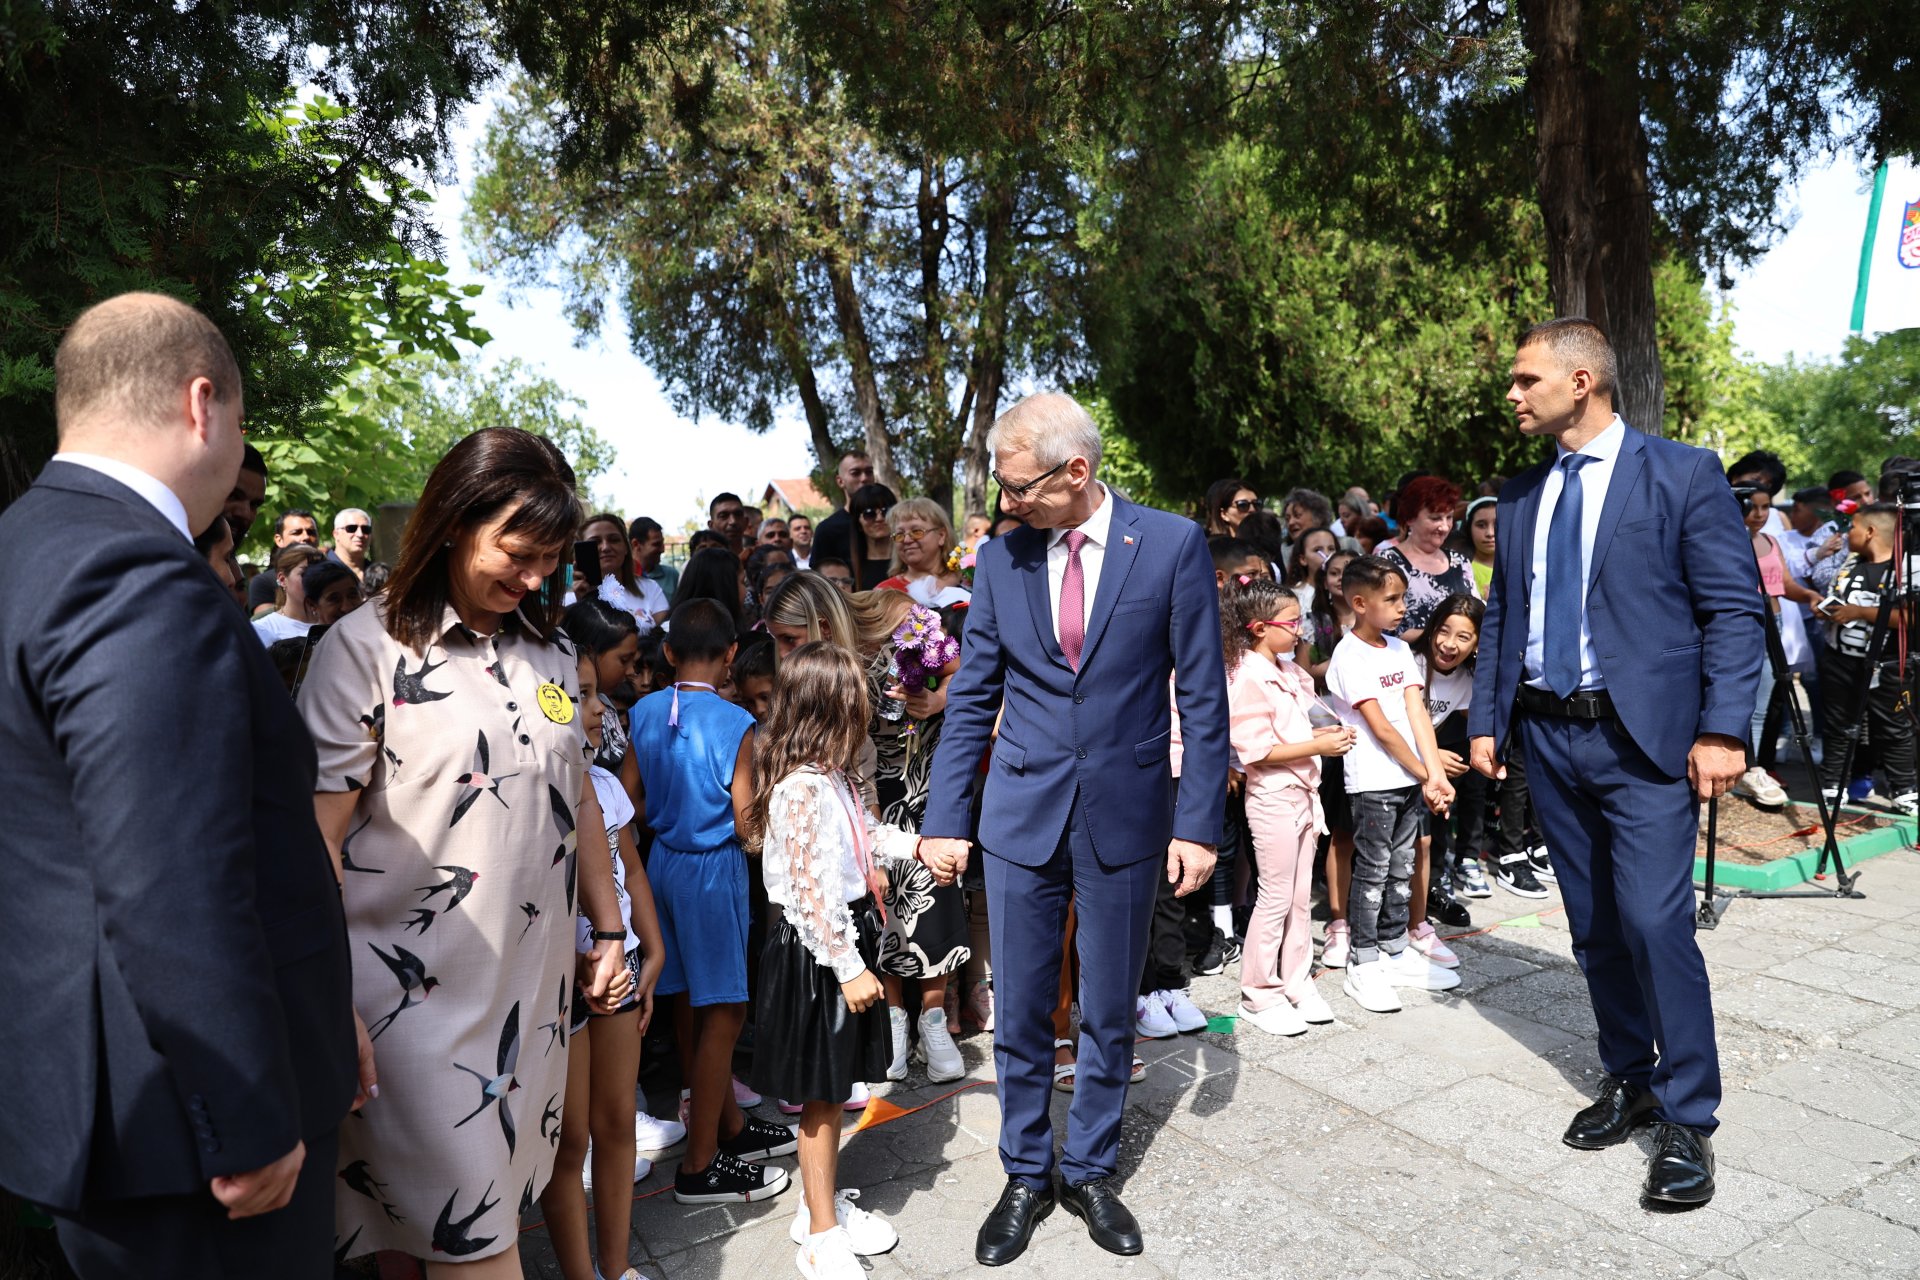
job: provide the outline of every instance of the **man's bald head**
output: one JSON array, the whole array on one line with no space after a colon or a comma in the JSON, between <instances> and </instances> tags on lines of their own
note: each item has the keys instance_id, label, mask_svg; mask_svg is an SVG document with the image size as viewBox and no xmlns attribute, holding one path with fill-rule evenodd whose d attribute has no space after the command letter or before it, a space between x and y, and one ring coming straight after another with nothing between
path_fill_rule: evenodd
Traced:
<instances>
[{"instance_id":1,"label":"man's bald head","mask_svg":"<svg viewBox=\"0 0 1920 1280\"><path fill-rule=\"evenodd\" d=\"M153 293L127 293L84 310L67 331L55 356L57 425L63 442L74 429L155 426L171 421L181 409L188 387L199 377L209 380L213 399L227 405L241 396L241 373L223 334L205 315L176 299Z\"/></svg>"}]
</instances>

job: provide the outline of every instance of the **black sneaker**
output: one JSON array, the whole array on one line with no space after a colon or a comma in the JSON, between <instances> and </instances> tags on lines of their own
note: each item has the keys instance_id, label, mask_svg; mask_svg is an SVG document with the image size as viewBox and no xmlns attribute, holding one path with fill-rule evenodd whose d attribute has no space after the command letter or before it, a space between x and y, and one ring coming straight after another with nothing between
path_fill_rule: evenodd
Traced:
<instances>
[{"instance_id":1,"label":"black sneaker","mask_svg":"<svg viewBox=\"0 0 1920 1280\"><path fill-rule=\"evenodd\" d=\"M1226 953L1231 941L1217 928L1213 931L1212 940L1205 951L1193 961L1193 969L1196 974L1202 976L1213 976L1223 972L1230 960ZM1238 950L1236 946L1233 959L1238 959Z\"/></svg>"},{"instance_id":2,"label":"black sneaker","mask_svg":"<svg viewBox=\"0 0 1920 1280\"><path fill-rule=\"evenodd\" d=\"M1550 895L1535 876L1528 853L1523 852L1500 857L1496 863L1494 875L1498 883L1509 892L1517 896L1528 898L1544 898Z\"/></svg>"},{"instance_id":3,"label":"black sneaker","mask_svg":"<svg viewBox=\"0 0 1920 1280\"><path fill-rule=\"evenodd\" d=\"M797 1127L772 1123L749 1114L744 1117L745 1122L741 1130L731 1138L720 1140L719 1151L742 1161L757 1161L794 1153L798 1148Z\"/></svg>"},{"instance_id":4,"label":"black sneaker","mask_svg":"<svg viewBox=\"0 0 1920 1280\"><path fill-rule=\"evenodd\" d=\"M704 1171L692 1174L675 1170L674 1198L683 1204L726 1203L751 1203L772 1197L786 1189L790 1176L783 1170L746 1162L721 1149Z\"/></svg>"},{"instance_id":5,"label":"black sneaker","mask_svg":"<svg viewBox=\"0 0 1920 1280\"><path fill-rule=\"evenodd\" d=\"M1437 924L1455 928L1464 928L1473 924L1469 908L1435 884L1430 887L1427 899L1427 918Z\"/></svg>"},{"instance_id":6,"label":"black sneaker","mask_svg":"<svg viewBox=\"0 0 1920 1280\"><path fill-rule=\"evenodd\" d=\"M1222 956L1225 968L1240 964L1243 954L1243 940L1237 936L1225 938L1222 952Z\"/></svg>"},{"instance_id":7,"label":"black sneaker","mask_svg":"<svg viewBox=\"0 0 1920 1280\"><path fill-rule=\"evenodd\" d=\"M1534 845L1528 849L1527 854L1530 867L1538 881L1558 882L1550 861L1547 848L1543 845Z\"/></svg>"}]
</instances>

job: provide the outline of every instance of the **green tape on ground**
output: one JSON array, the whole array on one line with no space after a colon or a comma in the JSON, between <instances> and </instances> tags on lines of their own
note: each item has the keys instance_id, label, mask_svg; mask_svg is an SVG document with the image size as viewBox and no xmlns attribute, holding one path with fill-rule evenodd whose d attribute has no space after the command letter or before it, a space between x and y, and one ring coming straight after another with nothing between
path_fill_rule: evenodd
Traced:
<instances>
[{"instance_id":1,"label":"green tape on ground","mask_svg":"<svg viewBox=\"0 0 1920 1280\"><path fill-rule=\"evenodd\" d=\"M1537 928L1542 927L1542 922L1538 914L1532 914L1500 922L1499 927Z\"/></svg>"},{"instance_id":2,"label":"green tape on ground","mask_svg":"<svg viewBox=\"0 0 1920 1280\"><path fill-rule=\"evenodd\" d=\"M1224 1034L1234 1034L1238 1020L1237 1015L1210 1017L1207 1022L1206 1031Z\"/></svg>"}]
</instances>

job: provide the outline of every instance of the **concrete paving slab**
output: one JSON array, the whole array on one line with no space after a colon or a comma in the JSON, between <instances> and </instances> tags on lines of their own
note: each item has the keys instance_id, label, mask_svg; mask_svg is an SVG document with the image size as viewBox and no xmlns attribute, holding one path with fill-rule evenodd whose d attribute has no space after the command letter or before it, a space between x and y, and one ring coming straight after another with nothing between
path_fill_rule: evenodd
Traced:
<instances>
[{"instance_id":1,"label":"concrete paving slab","mask_svg":"<svg viewBox=\"0 0 1920 1280\"><path fill-rule=\"evenodd\" d=\"M1139 1045L1149 1073L1131 1092L1122 1128L1121 1188L1147 1233L1146 1254L1127 1260L1098 1251L1079 1222L1059 1210L1037 1231L1033 1248L994 1280L1271 1280L1411 1280L1418 1277L1530 1280L1607 1276L1716 1280L1920 1276L1920 965L1908 920L1920 907L1920 857L1893 853L1870 864L1864 901L1737 902L1721 929L1700 934L1712 979L1726 1096L1718 1135L1719 1191L1711 1206L1685 1213L1649 1212L1638 1200L1650 1134L1601 1153L1568 1150L1558 1134L1600 1084L1590 1009L1557 900L1489 899L1472 905L1483 934L1456 940L1465 979L1457 992L1410 997L1402 1014L1368 1015L1340 993L1338 972L1319 978L1338 1021L1287 1039L1244 1026ZM982 1276L972 1257L976 1227L1005 1184L997 1153L999 1108L991 1086L955 1092L916 1073L875 1093L890 1104L920 1110L845 1139L841 1180L901 1230L900 1248L865 1265L874 1280ZM665 1193L671 1161L636 1189L634 1259L646 1275L674 1280L776 1280L796 1274L788 1232L795 1192L758 1206L680 1207ZM1239 1005L1236 974L1196 980L1193 998L1211 1016L1230 1017ZM528 1275L558 1277L543 1228L521 1241ZM974 1081L992 1078L989 1037L961 1041ZM1063 1130L1069 1097L1054 1097L1055 1125Z\"/></svg>"}]
</instances>

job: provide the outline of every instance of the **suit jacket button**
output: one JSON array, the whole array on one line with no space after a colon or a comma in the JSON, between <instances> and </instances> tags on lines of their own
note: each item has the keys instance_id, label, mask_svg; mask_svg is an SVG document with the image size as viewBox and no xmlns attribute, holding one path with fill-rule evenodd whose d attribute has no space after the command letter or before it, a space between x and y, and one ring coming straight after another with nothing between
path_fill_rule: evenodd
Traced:
<instances>
[{"instance_id":1,"label":"suit jacket button","mask_svg":"<svg viewBox=\"0 0 1920 1280\"><path fill-rule=\"evenodd\" d=\"M1077 693L1075 693L1072 700L1075 705L1079 705L1085 702L1084 695Z\"/></svg>"},{"instance_id":2,"label":"suit jacket button","mask_svg":"<svg viewBox=\"0 0 1920 1280\"><path fill-rule=\"evenodd\" d=\"M205 1153L212 1154L218 1153L220 1149L220 1143L216 1140L209 1139L202 1144L202 1148Z\"/></svg>"},{"instance_id":3,"label":"suit jacket button","mask_svg":"<svg viewBox=\"0 0 1920 1280\"><path fill-rule=\"evenodd\" d=\"M1076 748L1076 758L1084 761L1087 757L1087 751L1083 748Z\"/></svg>"},{"instance_id":4,"label":"suit jacket button","mask_svg":"<svg viewBox=\"0 0 1920 1280\"><path fill-rule=\"evenodd\" d=\"M520 734L518 740L522 745L526 745L530 743L530 737L525 734Z\"/></svg>"}]
</instances>

